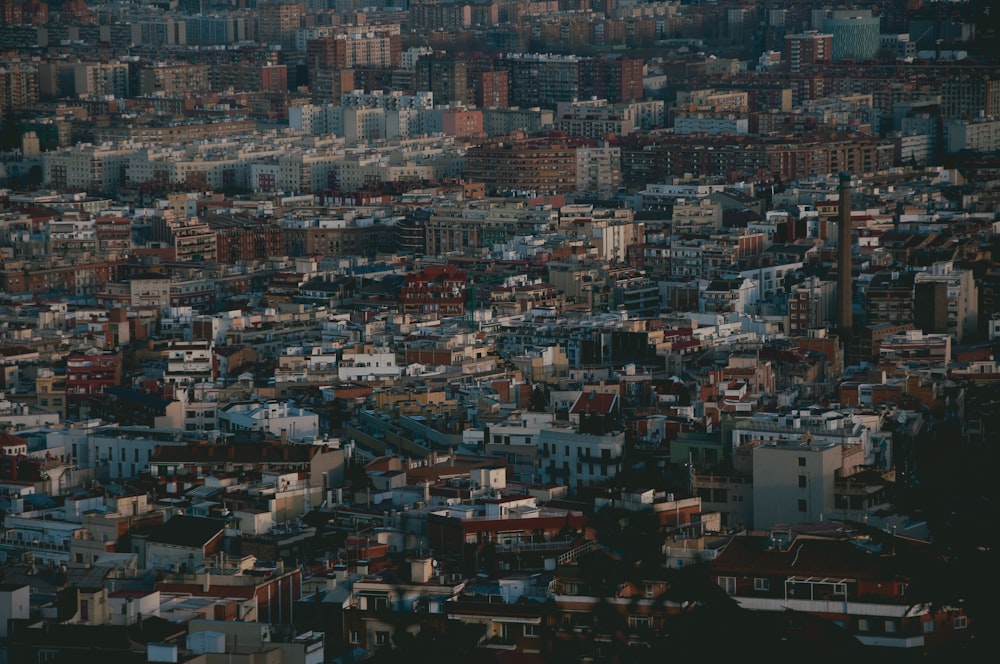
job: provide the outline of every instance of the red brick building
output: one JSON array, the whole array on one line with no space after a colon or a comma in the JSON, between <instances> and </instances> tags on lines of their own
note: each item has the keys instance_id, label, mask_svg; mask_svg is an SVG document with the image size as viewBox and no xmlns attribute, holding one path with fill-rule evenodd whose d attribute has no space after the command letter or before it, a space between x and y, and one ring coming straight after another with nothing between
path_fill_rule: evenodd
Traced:
<instances>
[{"instance_id":1,"label":"red brick building","mask_svg":"<svg viewBox=\"0 0 1000 664\"><path fill-rule=\"evenodd\" d=\"M476 89L475 102L478 108L505 108L509 106L509 83L508 72L504 70L491 70L479 73L476 77L475 84Z\"/></svg>"},{"instance_id":2,"label":"red brick building","mask_svg":"<svg viewBox=\"0 0 1000 664\"><path fill-rule=\"evenodd\" d=\"M95 221L95 233L97 240L98 253L124 258L132 247L131 236L131 220L127 217L98 217Z\"/></svg>"},{"instance_id":3,"label":"red brick building","mask_svg":"<svg viewBox=\"0 0 1000 664\"><path fill-rule=\"evenodd\" d=\"M0 270L0 290L10 293L27 292L35 294L94 294L115 276L118 266L117 261L98 261L100 262L76 263L42 264L23 262L8 263L6 269Z\"/></svg>"},{"instance_id":4,"label":"red brick building","mask_svg":"<svg viewBox=\"0 0 1000 664\"><path fill-rule=\"evenodd\" d=\"M641 100L644 96L643 74L644 60L622 57L605 57L582 59L579 65L579 90L581 99L597 98L606 99L611 103L616 103Z\"/></svg>"},{"instance_id":5,"label":"red brick building","mask_svg":"<svg viewBox=\"0 0 1000 664\"><path fill-rule=\"evenodd\" d=\"M832 34L824 34L814 30L806 32L786 35L782 55L782 63L791 73L798 73L801 69L819 65L826 65L832 62Z\"/></svg>"},{"instance_id":6,"label":"red brick building","mask_svg":"<svg viewBox=\"0 0 1000 664\"><path fill-rule=\"evenodd\" d=\"M288 90L288 85L287 66L283 64L268 64L261 67L260 72L260 90L274 92L283 92Z\"/></svg>"},{"instance_id":7,"label":"red brick building","mask_svg":"<svg viewBox=\"0 0 1000 664\"><path fill-rule=\"evenodd\" d=\"M442 127L444 135L465 138L477 137L483 135L483 115L481 110L467 110L453 109L444 112L442 118Z\"/></svg>"},{"instance_id":8,"label":"red brick building","mask_svg":"<svg viewBox=\"0 0 1000 664\"><path fill-rule=\"evenodd\" d=\"M278 225L263 221L230 217L210 217L208 221L209 226L216 234L217 245L216 260L221 263L230 264L245 260L262 260L271 257L285 254L285 244L284 229Z\"/></svg>"},{"instance_id":9,"label":"red brick building","mask_svg":"<svg viewBox=\"0 0 1000 664\"><path fill-rule=\"evenodd\" d=\"M85 418L89 413L91 400L95 397L104 394L108 388L119 385L122 380L122 357L120 352L103 352L96 349L92 349L85 352L72 354L67 357L67 391L66 398L68 418Z\"/></svg>"},{"instance_id":10,"label":"red brick building","mask_svg":"<svg viewBox=\"0 0 1000 664\"><path fill-rule=\"evenodd\" d=\"M626 139L620 142L622 151L622 179L639 182L661 182L671 175L720 176L734 180L751 179L793 181L837 171L874 172L890 168L894 162L895 146L892 140L852 133L816 133L770 137L730 136L700 136L696 138L680 135L659 137L651 141L647 139Z\"/></svg>"},{"instance_id":11,"label":"red brick building","mask_svg":"<svg viewBox=\"0 0 1000 664\"><path fill-rule=\"evenodd\" d=\"M406 275L400 298L404 311L420 313L438 313L442 315L459 315L464 314L468 277L465 271L445 266L429 266L419 272Z\"/></svg>"},{"instance_id":12,"label":"red brick building","mask_svg":"<svg viewBox=\"0 0 1000 664\"><path fill-rule=\"evenodd\" d=\"M0 25L45 25L48 21L48 4L35 0L0 0Z\"/></svg>"},{"instance_id":13,"label":"red brick building","mask_svg":"<svg viewBox=\"0 0 1000 664\"><path fill-rule=\"evenodd\" d=\"M566 193L576 189L576 154L578 146L592 144L584 139L569 139L559 136L549 138L530 139L522 137L515 137L483 143L468 150L466 158L466 171L468 180L483 182L489 192L528 191L540 193Z\"/></svg>"},{"instance_id":14,"label":"red brick building","mask_svg":"<svg viewBox=\"0 0 1000 664\"><path fill-rule=\"evenodd\" d=\"M840 626L865 646L891 648L901 653L917 653L967 637L968 621L959 602L940 599L932 602L914 592L914 574L927 573L927 566L936 562L926 543L885 533L875 528L853 529L830 527L825 531L803 523L800 529L772 533L771 537L735 537L711 563L710 576L742 608L785 615L806 614Z\"/></svg>"}]
</instances>

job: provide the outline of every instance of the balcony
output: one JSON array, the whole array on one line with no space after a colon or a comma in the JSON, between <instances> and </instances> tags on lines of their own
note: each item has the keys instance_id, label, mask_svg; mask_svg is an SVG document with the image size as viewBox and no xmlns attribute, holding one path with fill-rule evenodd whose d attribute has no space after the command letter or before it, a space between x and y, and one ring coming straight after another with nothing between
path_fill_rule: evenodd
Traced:
<instances>
[{"instance_id":1,"label":"balcony","mask_svg":"<svg viewBox=\"0 0 1000 664\"><path fill-rule=\"evenodd\" d=\"M497 553L514 553L540 551L550 551L567 550L573 548L573 541L569 540L555 540L553 541L531 542L517 542L497 544L496 549Z\"/></svg>"},{"instance_id":2,"label":"balcony","mask_svg":"<svg viewBox=\"0 0 1000 664\"><path fill-rule=\"evenodd\" d=\"M30 551L64 553L69 554L69 545L67 544L48 542L35 539L31 540L20 539L14 537L10 534L6 534L0 537L0 546L14 547Z\"/></svg>"}]
</instances>

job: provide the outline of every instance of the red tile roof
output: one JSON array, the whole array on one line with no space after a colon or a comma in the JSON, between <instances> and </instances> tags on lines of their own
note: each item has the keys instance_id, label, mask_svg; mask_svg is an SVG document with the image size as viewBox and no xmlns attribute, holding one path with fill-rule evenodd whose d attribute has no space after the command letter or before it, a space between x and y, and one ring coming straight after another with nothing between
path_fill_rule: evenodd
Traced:
<instances>
[{"instance_id":1,"label":"red tile roof","mask_svg":"<svg viewBox=\"0 0 1000 664\"><path fill-rule=\"evenodd\" d=\"M596 413L606 415L612 414L617 404L617 394L611 394L592 392L584 392L577 400L574 404L570 412L573 414Z\"/></svg>"}]
</instances>

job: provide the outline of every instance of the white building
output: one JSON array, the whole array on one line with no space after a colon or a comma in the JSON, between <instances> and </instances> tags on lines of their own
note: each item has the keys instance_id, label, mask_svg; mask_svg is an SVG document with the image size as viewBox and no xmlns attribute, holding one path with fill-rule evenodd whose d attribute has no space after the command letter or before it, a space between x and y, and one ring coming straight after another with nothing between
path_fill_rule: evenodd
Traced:
<instances>
[{"instance_id":1,"label":"white building","mask_svg":"<svg viewBox=\"0 0 1000 664\"><path fill-rule=\"evenodd\" d=\"M833 442L805 442L797 440L781 439L753 447L753 503L754 509L753 528L766 529L778 524L819 521L835 511L834 484L836 473L842 469L842 448Z\"/></svg>"},{"instance_id":2,"label":"white building","mask_svg":"<svg viewBox=\"0 0 1000 664\"><path fill-rule=\"evenodd\" d=\"M564 484L572 488L578 488L593 482L604 482L612 478L621 470L625 445L625 433L617 431L603 434L578 433L575 427L569 426L543 428L539 434L540 453L542 460L542 470L551 482Z\"/></svg>"},{"instance_id":3,"label":"white building","mask_svg":"<svg viewBox=\"0 0 1000 664\"><path fill-rule=\"evenodd\" d=\"M231 403L218 411L218 427L222 432L262 431L291 440L315 439L319 434L319 418L316 413L295 406L286 401L282 402L276 401L262 402L257 401L242 403Z\"/></svg>"},{"instance_id":4,"label":"white building","mask_svg":"<svg viewBox=\"0 0 1000 664\"><path fill-rule=\"evenodd\" d=\"M215 374L212 346L212 341L206 340L194 340L190 341L171 341L166 351L166 368L164 372L164 382L178 386L188 386L195 383L214 380Z\"/></svg>"},{"instance_id":5,"label":"white building","mask_svg":"<svg viewBox=\"0 0 1000 664\"><path fill-rule=\"evenodd\" d=\"M578 191L608 194L615 193L621 182L621 152L619 147L585 147L581 146L576 149L576 185Z\"/></svg>"},{"instance_id":6,"label":"white building","mask_svg":"<svg viewBox=\"0 0 1000 664\"><path fill-rule=\"evenodd\" d=\"M129 158L138 151L138 147L129 144L120 146L111 144L94 145L90 144L81 144L74 147L68 147L42 154L43 180L46 186L61 190L78 190L94 192L114 192L119 190L124 183L123 174Z\"/></svg>"},{"instance_id":7,"label":"white building","mask_svg":"<svg viewBox=\"0 0 1000 664\"><path fill-rule=\"evenodd\" d=\"M373 380L388 378L398 378L401 374L401 368L397 365L395 352L387 348L378 348L370 346L365 346L355 349L345 349L337 366L338 375L341 381Z\"/></svg>"},{"instance_id":8,"label":"white building","mask_svg":"<svg viewBox=\"0 0 1000 664\"><path fill-rule=\"evenodd\" d=\"M980 119L972 121L954 118L947 121L944 126L945 151L951 153L967 150L988 152L1000 149L1000 119Z\"/></svg>"},{"instance_id":9,"label":"white building","mask_svg":"<svg viewBox=\"0 0 1000 664\"><path fill-rule=\"evenodd\" d=\"M674 133L679 134L740 134L745 135L749 133L749 122L748 117L735 115L723 115L707 113L696 113L677 117L674 121Z\"/></svg>"},{"instance_id":10,"label":"white building","mask_svg":"<svg viewBox=\"0 0 1000 664\"><path fill-rule=\"evenodd\" d=\"M978 305L977 288L972 271L965 269L956 269L953 261L937 261L929 269L918 273L914 278L915 290L923 294L922 284L945 284L947 318L946 329L936 329L932 331L952 334L960 344L976 333L978 324Z\"/></svg>"},{"instance_id":11,"label":"white building","mask_svg":"<svg viewBox=\"0 0 1000 664\"><path fill-rule=\"evenodd\" d=\"M95 468L111 480L135 477L141 472L148 470L148 464L158 446L185 445L186 439L181 431L176 429L152 429L145 427L127 427L108 426L104 427L71 429L49 431L46 438L47 450L62 448L78 466Z\"/></svg>"},{"instance_id":12,"label":"white building","mask_svg":"<svg viewBox=\"0 0 1000 664\"><path fill-rule=\"evenodd\" d=\"M60 420L59 414L42 409L29 404L12 402L3 398L3 393L0 393L0 426L18 429L40 427L58 424Z\"/></svg>"}]
</instances>

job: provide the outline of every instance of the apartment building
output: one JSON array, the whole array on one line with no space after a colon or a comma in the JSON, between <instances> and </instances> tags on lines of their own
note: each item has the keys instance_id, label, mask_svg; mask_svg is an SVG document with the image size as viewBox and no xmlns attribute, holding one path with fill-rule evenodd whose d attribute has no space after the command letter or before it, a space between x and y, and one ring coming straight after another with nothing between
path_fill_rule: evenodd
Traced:
<instances>
[{"instance_id":1,"label":"apartment building","mask_svg":"<svg viewBox=\"0 0 1000 664\"><path fill-rule=\"evenodd\" d=\"M578 147L576 153L576 187L578 191L609 195L617 191L621 184L621 152L619 147L600 146L602 147Z\"/></svg>"},{"instance_id":2,"label":"apartment building","mask_svg":"<svg viewBox=\"0 0 1000 664\"><path fill-rule=\"evenodd\" d=\"M126 144L120 145L105 143L103 144L84 144L45 153L42 159L43 181L49 186L62 191L73 190L97 193L110 193L120 190L125 182L124 173L129 159L139 147Z\"/></svg>"},{"instance_id":3,"label":"apartment building","mask_svg":"<svg viewBox=\"0 0 1000 664\"><path fill-rule=\"evenodd\" d=\"M560 213L548 205L530 207L521 202L511 202L495 199L487 199L454 206L437 206L424 226L425 245L423 252L430 256L471 247L483 247L490 248L497 244L504 244L517 234L530 234L547 232L555 228Z\"/></svg>"},{"instance_id":4,"label":"apartment building","mask_svg":"<svg viewBox=\"0 0 1000 664\"><path fill-rule=\"evenodd\" d=\"M296 43L296 32L300 28L302 19L305 14L305 4L289 2L267 2L260 5L257 9L257 37L259 41L271 45L279 45L286 50L294 50Z\"/></svg>"},{"instance_id":5,"label":"apartment building","mask_svg":"<svg viewBox=\"0 0 1000 664\"><path fill-rule=\"evenodd\" d=\"M95 349L91 349L82 353L72 354L67 357L66 378L66 407L67 417L73 419L86 419L90 411L92 400L104 394L106 390L121 383L122 377L122 357L120 352L105 352Z\"/></svg>"},{"instance_id":6,"label":"apartment building","mask_svg":"<svg viewBox=\"0 0 1000 664\"><path fill-rule=\"evenodd\" d=\"M165 94L181 94L195 92L204 92L210 90L209 64L183 63L147 63L138 66L138 94L142 95Z\"/></svg>"},{"instance_id":7,"label":"apartment building","mask_svg":"<svg viewBox=\"0 0 1000 664\"><path fill-rule=\"evenodd\" d=\"M567 193L576 189L576 149L587 142L580 140L514 138L506 141L496 140L470 148L466 155L466 172L470 179L484 182L488 192L529 191L539 193Z\"/></svg>"}]
</instances>

